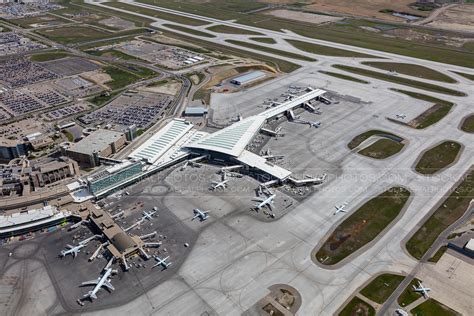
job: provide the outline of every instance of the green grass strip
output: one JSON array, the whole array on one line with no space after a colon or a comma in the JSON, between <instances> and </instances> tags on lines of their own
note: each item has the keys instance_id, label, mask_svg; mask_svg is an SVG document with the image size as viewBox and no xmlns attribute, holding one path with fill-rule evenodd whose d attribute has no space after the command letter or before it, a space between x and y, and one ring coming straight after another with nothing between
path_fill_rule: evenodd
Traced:
<instances>
[{"instance_id":1,"label":"green grass strip","mask_svg":"<svg viewBox=\"0 0 474 316\"><path fill-rule=\"evenodd\" d=\"M337 64L332 66L338 69L365 76L377 79L395 83L412 87L429 91L455 96L466 96L466 94L462 92L454 90L444 87L428 83L422 82L400 77L382 73L361 68L343 65Z\"/></svg>"}]
</instances>

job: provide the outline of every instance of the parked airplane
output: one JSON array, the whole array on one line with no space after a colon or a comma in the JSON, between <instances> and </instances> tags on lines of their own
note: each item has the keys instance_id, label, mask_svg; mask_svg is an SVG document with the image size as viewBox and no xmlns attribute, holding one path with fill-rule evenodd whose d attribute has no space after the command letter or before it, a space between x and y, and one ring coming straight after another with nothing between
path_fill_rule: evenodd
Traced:
<instances>
[{"instance_id":1,"label":"parked airplane","mask_svg":"<svg viewBox=\"0 0 474 316\"><path fill-rule=\"evenodd\" d=\"M85 242L84 244L80 244L76 246L74 246L67 244L67 250L62 250L60 254L61 257L64 257L70 254L75 258L78 254L80 251L80 249L86 246Z\"/></svg>"},{"instance_id":2,"label":"parked airplane","mask_svg":"<svg viewBox=\"0 0 474 316\"><path fill-rule=\"evenodd\" d=\"M162 259L157 256L156 256L154 257L157 262L152 268L153 268L160 265L164 268L162 269L166 269L173 263L171 262L166 262L166 261L169 257L168 255L166 258Z\"/></svg>"},{"instance_id":3,"label":"parked airplane","mask_svg":"<svg viewBox=\"0 0 474 316\"><path fill-rule=\"evenodd\" d=\"M110 282L110 278L109 277L115 272L110 268L106 268L101 276L98 277L97 280L93 280L85 282L82 283L81 286L94 286L94 288L82 297L93 299L97 299L96 293L100 290L103 286L112 291L115 290L115 289Z\"/></svg>"},{"instance_id":4,"label":"parked airplane","mask_svg":"<svg viewBox=\"0 0 474 316\"><path fill-rule=\"evenodd\" d=\"M309 127L313 127L318 128L321 126L321 122L319 121L307 121L305 122L311 126Z\"/></svg>"},{"instance_id":5,"label":"parked airplane","mask_svg":"<svg viewBox=\"0 0 474 316\"><path fill-rule=\"evenodd\" d=\"M151 221L152 217L152 214L153 216L156 212L157 211L153 211L149 213L148 213L145 211L143 211L142 221L146 219Z\"/></svg>"},{"instance_id":6,"label":"parked airplane","mask_svg":"<svg viewBox=\"0 0 474 316\"><path fill-rule=\"evenodd\" d=\"M193 210L194 214L195 214L193 218L191 219L193 220L197 218L201 219L200 220L200 221L204 221L208 219L209 215L207 214L210 212L206 211L201 211L201 210L196 208L196 209Z\"/></svg>"},{"instance_id":7,"label":"parked airplane","mask_svg":"<svg viewBox=\"0 0 474 316\"><path fill-rule=\"evenodd\" d=\"M254 206L257 211L266 206L271 210L272 210L272 204L274 203L274 199L276 196L276 194L271 194L271 195L264 199L262 198L256 198L251 200L256 201L260 203L256 203L255 206Z\"/></svg>"},{"instance_id":8,"label":"parked airplane","mask_svg":"<svg viewBox=\"0 0 474 316\"><path fill-rule=\"evenodd\" d=\"M222 181L212 181L211 183L210 190L216 190L220 188L225 189L227 187L227 183L229 180L230 179L226 179Z\"/></svg>"},{"instance_id":9,"label":"parked airplane","mask_svg":"<svg viewBox=\"0 0 474 316\"><path fill-rule=\"evenodd\" d=\"M344 203L338 206L337 205L335 206L336 210L333 215L335 215L339 213L340 212L345 212L343 213L348 212L345 209L346 205L347 207L347 202L344 202Z\"/></svg>"},{"instance_id":10,"label":"parked airplane","mask_svg":"<svg viewBox=\"0 0 474 316\"><path fill-rule=\"evenodd\" d=\"M293 120L295 121L294 122L303 124L307 124L311 127L313 127L317 128L321 126L321 122L319 121L314 121L302 120L297 118Z\"/></svg>"},{"instance_id":11,"label":"parked airplane","mask_svg":"<svg viewBox=\"0 0 474 316\"><path fill-rule=\"evenodd\" d=\"M405 119L406 118L406 114L400 113L401 114L398 114L395 116L399 119Z\"/></svg>"},{"instance_id":12,"label":"parked airplane","mask_svg":"<svg viewBox=\"0 0 474 316\"><path fill-rule=\"evenodd\" d=\"M425 299L428 299L429 297L428 292L432 290L429 288L423 287L422 283L419 280L418 282L418 286L417 288L414 284L413 287L414 291L417 292L421 293Z\"/></svg>"}]
</instances>

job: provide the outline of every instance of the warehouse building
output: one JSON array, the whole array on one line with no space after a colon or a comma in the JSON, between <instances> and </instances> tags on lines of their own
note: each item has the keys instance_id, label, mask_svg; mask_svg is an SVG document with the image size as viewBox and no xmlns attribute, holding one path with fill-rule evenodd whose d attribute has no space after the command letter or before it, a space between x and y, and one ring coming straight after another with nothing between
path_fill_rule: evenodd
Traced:
<instances>
[{"instance_id":1,"label":"warehouse building","mask_svg":"<svg viewBox=\"0 0 474 316\"><path fill-rule=\"evenodd\" d=\"M126 145L126 137L124 133L104 129L100 129L93 132L88 136L77 143L72 143L68 148L64 148L65 154L75 160L79 163L91 167L99 166L99 157L108 157L116 153Z\"/></svg>"},{"instance_id":2,"label":"warehouse building","mask_svg":"<svg viewBox=\"0 0 474 316\"><path fill-rule=\"evenodd\" d=\"M184 116L202 117L203 116L207 114L208 112L207 108L201 107L187 107L184 112Z\"/></svg>"},{"instance_id":3,"label":"warehouse building","mask_svg":"<svg viewBox=\"0 0 474 316\"><path fill-rule=\"evenodd\" d=\"M233 84L240 86L246 85L262 79L267 75L262 71L253 71L245 74L232 79L230 82Z\"/></svg>"}]
</instances>

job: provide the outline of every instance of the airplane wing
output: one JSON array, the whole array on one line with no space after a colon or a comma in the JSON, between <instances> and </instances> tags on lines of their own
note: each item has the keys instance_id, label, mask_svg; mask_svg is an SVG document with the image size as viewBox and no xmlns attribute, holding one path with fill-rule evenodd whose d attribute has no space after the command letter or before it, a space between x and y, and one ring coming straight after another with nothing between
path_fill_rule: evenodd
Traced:
<instances>
[{"instance_id":1,"label":"airplane wing","mask_svg":"<svg viewBox=\"0 0 474 316\"><path fill-rule=\"evenodd\" d=\"M93 280L89 281L83 282L82 281L81 286L93 286L97 285L98 281L96 280Z\"/></svg>"},{"instance_id":2,"label":"airplane wing","mask_svg":"<svg viewBox=\"0 0 474 316\"><path fill-rule=\"evenodd\" d=\"M265 200L261 198L253 198L252 201L261 202L263 202Z\"/></svg>"},{"instance_id":3,"label":"airplane wing","mask_svg":"<svg viewBox=\"0 0 474 316\"><path fill-rule=\"evenodd\" d=\"M115 289L113 286L109 281L106 281L103 283L103 287L104 286L109 289L109 290L114 291Z\"/></svg>"},{"instance_id":4,"label":"airplane wing","mask_svg":"<svg viewBox=\"0 0 474 316\"><path fill-rule=\"evenodd\" d=\"M72 245L68 244L67 243L66 248L70 249L74 248Z\"/></svg>"},{"instance_id":5,"label":"airplane wing","mask_svg":"<svg viewBox=\"0 0 474 316\"><path fill-rule=\"evenodd\" d=\"M273 208L271 203L269 203L266 205L269 209L269 210L273 212Z\"/></svg>"}]
</instances>

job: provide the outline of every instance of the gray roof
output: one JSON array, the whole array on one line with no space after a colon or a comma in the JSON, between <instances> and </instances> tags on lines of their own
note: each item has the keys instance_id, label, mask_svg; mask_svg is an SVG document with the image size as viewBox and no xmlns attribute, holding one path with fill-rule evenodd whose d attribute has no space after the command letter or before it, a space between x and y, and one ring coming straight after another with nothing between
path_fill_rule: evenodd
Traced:
<instances>
[{"instance_id":1,"label":"gray roof","mask_svg":"<svg viewBox=\"0 0 474 316\"><path fill-rule=\"evenodd\" d=\"M254 71L250 72L232 79L232 81L237 81L241 83L244 83L252 81L260 78L265 76L265 73L261 71Z\"/></svg>"},{"instance_id":2,"label":"gray roof","mask_svg":"<svg viewBox=\"0 0 474 316\"><path fill-rule=\"evenodd\" d=\"M88 136L77 143L70 149L72 151L90 155L95 151L101 151L112 143L116 141L124 135L124 133L108 130L100 129L95 131Z\"/></svg>"},{"instance_id":3,"label":"gray roof","mask_svg":"<svg viewBox=\"0 0 474 316\"><path fill-rule=\"evenodd\" d=\"M187 107L185 110L185 114L204 114L208 112L207 108L201 107Z\"/></svg>"}]
</instances>

